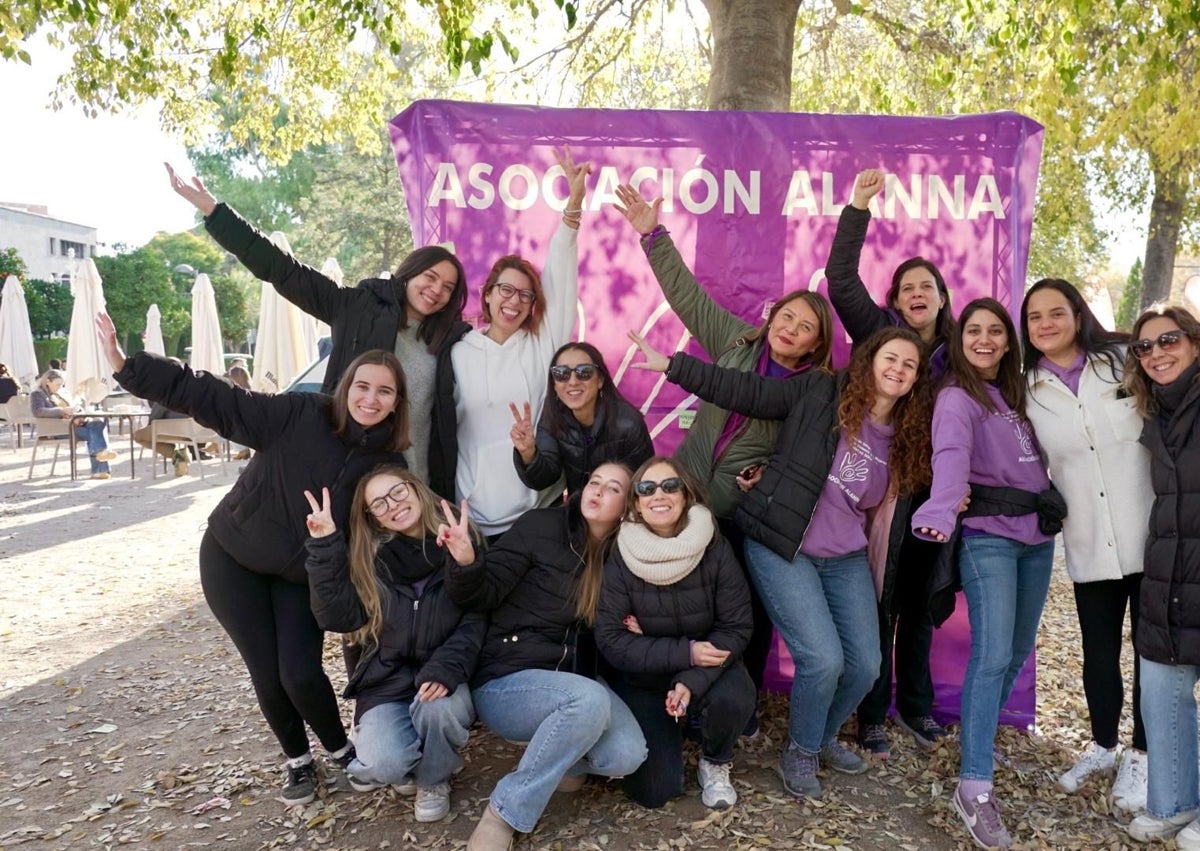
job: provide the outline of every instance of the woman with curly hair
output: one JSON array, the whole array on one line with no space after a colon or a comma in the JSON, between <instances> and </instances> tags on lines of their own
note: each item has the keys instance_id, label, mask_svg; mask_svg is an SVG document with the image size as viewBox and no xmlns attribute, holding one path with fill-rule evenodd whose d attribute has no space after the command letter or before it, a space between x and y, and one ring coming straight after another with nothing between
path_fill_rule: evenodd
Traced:
<instances>
[{"instance_id":1,"label":"woman with curly hair","mask_svg":"<svg viewBox=\"0 0 1200 851\"><path fill-rule=\"evenodd\" d=\"M933 479L930 499L912 515L913 532L929 540L949 541L949 554L956 556L971 627L971 651L962 687L961 765L953 804L980 847L1010 847L1013 841L1002 823L993 792L993 746L1000 713L1034 644L1050 581L1055 535L1067 510L1051 486L1025 409L1026 387L1016 330L1005 308L992 298L980 298L967 304L951 337L947 383L938 393L933 420ZM960 511L969 496L969 509Z\"/></svg>"},{"instance_id":2,"label":"woman with curly hair","mask_svg":"<svg viewBox=\"0 0 1200 851\"><path fill-rule=\"evenodd\" d=\"M783 421L760 483L744 497L734 518L746 535L746 554L751 576L772 621L790 649L796 671L791 690L789 739L777 765L786 790L797 797L816 798L824 792L816 775L821 764L845 774L866 771L867 762L837 741L837 733L875 681L880 663L876 594L893 581L898 547L889 545L901 537L909 497L927 483L930 452L929 365L925 346L912 330L890 326L857 347L843 375L816 370L788 381L777 381L711 365L679 352L668 359L631 334L648 358L640 367L667 373L667 378L710 402L749 416ZM885 546L868 548L868 542L881 540L871 532L872 524L883 524Z\"/></svg>"}]
</instances>

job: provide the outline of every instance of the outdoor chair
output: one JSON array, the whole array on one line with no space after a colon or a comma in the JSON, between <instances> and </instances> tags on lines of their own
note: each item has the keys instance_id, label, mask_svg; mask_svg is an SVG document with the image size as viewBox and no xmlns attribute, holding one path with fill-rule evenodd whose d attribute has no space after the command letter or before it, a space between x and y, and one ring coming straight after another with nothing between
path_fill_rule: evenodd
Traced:
<instances>
[{"instance_id":1,"label":"outdoor chair","mask_svg":"<svg viewBox=\"0 0 1200 851\"><path fill-rule=\"evenodd\" d=\"M70 454L71 479L75 479L77 475L77 460L76 449L78 441L71 440L72 432L70 419L32 418L35 429L35 436L27 480L32 478L39 448L46 442L53 442L54 452L49 475L53 477L60 448L66 445Z\"/></svg>"},{"instance_id":2,"label":"outdoor chair","mask_svg":"<svg viewBox=\"0 0 1200 851\"><path fill-rule=\"evenodd\" d=\"M25 395L19 395L11 398L8 402L0 404L0 421L4 421L9 430L10 442L14 451L23 445L22 436L22 430L27 429L31 438L37 422L31 413L29 397Z\"/></svg>"},{"instance_id":3,"label":"outdoor chair","mask_svg":"<svg viewBox=\"0 0 1200 851\"><path fill-rule=\"evenodd\" d=\"M216 432L201 425L191 417L176 419L159 419L151 422L150 446L154 452L160 442L181 445L192 449L203 480L205 473L205 465L200 455L201 447L214 441L218 446L217 459L221 464L223 475L225 471L226 457L228 453L227 442ZM159 466L156 462L153 466L153 477L157 478Z\"/></svg>"}]
</instances>

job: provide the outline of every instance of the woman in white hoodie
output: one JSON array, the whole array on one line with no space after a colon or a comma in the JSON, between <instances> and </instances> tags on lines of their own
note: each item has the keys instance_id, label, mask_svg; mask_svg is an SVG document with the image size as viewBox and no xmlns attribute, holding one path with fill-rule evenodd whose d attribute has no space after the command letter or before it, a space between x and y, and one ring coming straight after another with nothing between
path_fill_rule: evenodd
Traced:
<instances>
[{"instance_id":1,"label":"woman in white hoodie","mask_svg":"<svg viewBox=\"0 0 1200 851\"><path fill-rule=\"evenodd\" d=\"M571 188L561 223L551 239L543 278L529 261L516 255L503 256L493 266L482 289L482 313L486 328L469 332L451 350L455 386L454 399L458 423L456 479L457 499L469 502L471 518L491 541L500 535L526 510L548 504L563 491L560 483L539 493L524 486L511 462L512 430L522 427L520 419L514 426L514 414L528 405L530 410L541 411L545 399L546 375L556 350L571 337L576 314L578 287L578 256L577 237L590 163L575 164L567 145L561 155L555 153Z\"/></svg>"}]
</instances>

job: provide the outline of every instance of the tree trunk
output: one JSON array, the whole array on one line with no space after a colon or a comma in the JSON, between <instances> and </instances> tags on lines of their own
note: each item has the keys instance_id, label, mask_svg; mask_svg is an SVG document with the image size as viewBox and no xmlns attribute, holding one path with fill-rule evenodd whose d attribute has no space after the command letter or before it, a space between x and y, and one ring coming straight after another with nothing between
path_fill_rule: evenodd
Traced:
<instances>
[{"instance_id":1,"label":"tree trunk","mask_svg":"<svg viewBox=\"0 0 1200 851\"><path fill-rule=\"evenodd\" d=\"M709 14L713 41L713 52L707 106L712 110L787 111L790 106L792 59L800 0L702 0Z\"/></svg>"},{"instance_id":2,"label":"tree trunk","mask_svg":"<svg viewBox=\"0 0 1200 851\"><path fill-rule=\"evenodd\" d=\"M1166 301L1170 296L1186 191L1186 183L1178 171L1152 164L1154 172L1155 193L1151 209L1142 281L1141 306L1143 310L1158 301Z\"/></svg>"}]
</instances>

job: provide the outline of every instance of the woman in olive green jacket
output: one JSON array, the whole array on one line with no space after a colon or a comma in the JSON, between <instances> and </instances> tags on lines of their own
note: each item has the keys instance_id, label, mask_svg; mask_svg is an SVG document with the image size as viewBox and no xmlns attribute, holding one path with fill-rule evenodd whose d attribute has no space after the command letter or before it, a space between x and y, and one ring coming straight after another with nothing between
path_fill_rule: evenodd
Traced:
<instances>
[{"instance_id":1,"label":"woman in olive green jacket","mask_svg":"<svg viewBox=\"0 0 1200 851\"><path fill-rule=\"evenodd\" d=\"M833 320L830 305L821 294L804 290L792 291L775 302L762 326L753 326L716 304L697 281L657 217L662 198L648 204L631 185L618 187L619 209L641 236L641 244L665 298L684 325L715 364L785 380L813 368L829 370L832 350ZM743 493L755 485L779 431L779 421L751 419L701 401L692 425L674 457L705 485L722 534L729 539L745 571L742 533L731 520ZM773 628L756 593L752 593L754 632L743 658L760 690ZM746 731L752 735L758 729L755 715Z\"/></svg>"}]
</instances>

